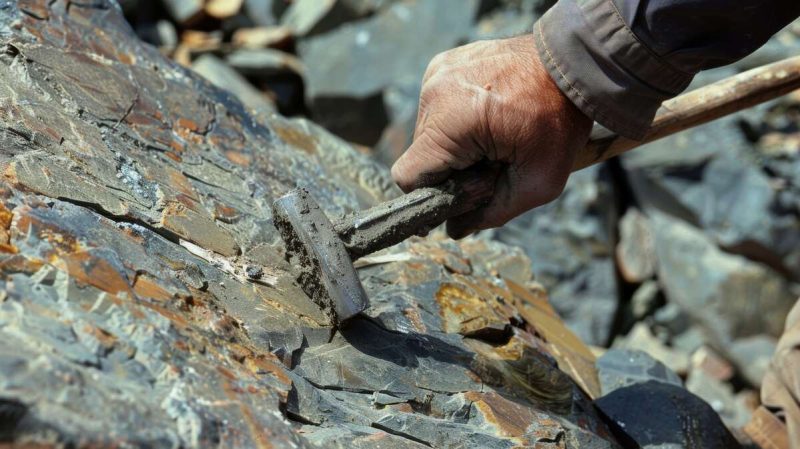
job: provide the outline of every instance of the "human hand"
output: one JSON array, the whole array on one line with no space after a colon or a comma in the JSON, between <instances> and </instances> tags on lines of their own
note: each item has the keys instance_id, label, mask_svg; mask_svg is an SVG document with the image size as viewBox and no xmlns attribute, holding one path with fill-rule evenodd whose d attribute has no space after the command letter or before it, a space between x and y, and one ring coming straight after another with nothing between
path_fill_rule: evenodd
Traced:
<instances>
[{"instance_id":1,"label":"human hand","mask_svg":"<svg viewBox=\"0 0 800 449\"><path fill-rule=\"evenodd\" d=\"M479 176L496 177L495 192L488 204L478 209L448 220L447 231L452 238L461 238L478 230L501 226L519 214L555 199L560 194L569 175L576 152L586 144L593 123L559 89L540 62L532 34L508 39L477 42L439 54L430 63L423 80L418 116L413 143L392 167L392 177L405 192L443 182L455 170L462 170L484 160L500 163L502 168L499 174L486 170Z\"/></svg>"}]
</instances>

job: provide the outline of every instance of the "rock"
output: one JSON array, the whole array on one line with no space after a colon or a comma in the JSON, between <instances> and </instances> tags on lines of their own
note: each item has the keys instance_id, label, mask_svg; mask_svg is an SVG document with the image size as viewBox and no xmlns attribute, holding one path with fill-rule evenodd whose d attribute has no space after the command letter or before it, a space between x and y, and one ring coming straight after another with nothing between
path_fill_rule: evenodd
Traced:
<instances>
[{"instance_id":1,"label":"rock","mask_svg":"<svg viewBox=\"0 0 800 449\"><path fill-rule=\"evenodd\" d=\"M330 32L303 40L297 48L302 60L315 62L308 67L306 97L315 119L328 129L348 140L366 145L375 145L387 123L387 114L383 98L383 90L390 86L409 84L415 86L418 95L420 81L429 62L437 53L449 49L468 36L477 10L477 0L415 0L393 4L370 18L348 24ZM359 71L353 71L351 67L358 67Z\"/></svg>"},{"instance_id":2,"label":"rock","mask_svg":"<svg viewBox=\"0 0 800 449\"><path fill-rule=\"evenodd\" d=\"M538 19L535 15L521 13L517 11L506 9L500 9L489 14L481 18L478 22L470 38L473 41L482 40L499 39L517 36L532 32L534 23Z\"/></svg>"},{"instance_id":3,"label":"rock","mask_svg":"<svg viewBox=\"0 0 800 449\"><path fill-rule=\"evenodd\" d=\"M692 328L692 324L686 312L679 306L673 303L667 303L657 309L653 315L653 322L654 326L664 330L669 337L673 337L681 334ZM691 352L697 348L692 348Z\"/></svg>"},{"instance_id":4,"label":"rock","mask_svg":"<svg viewBox=\"0 0 800 449\"><path fill-rule=\"evenodd\" d=\"M621 349L642 351L648 354L665 365L671 370L679 374L687 373L689 365L689 358L688 354L668 347L654 336L644 322L638 322L625 337L618 337L615 341L613 347Z\"/></svg>"},{"instance_id":5,"label":"rock","mask_svg":"<svg viewBox=\"0 0 800 449\"><path fill-rule=\"evenodd\" d=\"M765 104L647 145L636 151L627 154L622 160L637 200L645 209L653 208L682 219L709 233L713 241L728 250L766 264L780 273L788 273L795 279L800 279L800 236L796 207L785 207L786 198L800 199L800 191L780 189L780 167L776 170L772 165L791 166L791 158L788 163L773 164L753 151L752 141L759 139L765 112L770 110L771 104Z\"/></svg>"},{"instance_id":6,"label":"rock","mask_svg":"<svg viewBox=\"0 0 800 449\"><path fill-rule=\"evenodd\" d=\"M619 241L616 247L616 258L620 272L625 280L632 283L640 283L652 277L655 273L656 259L653 236L646 216L634 208L629 208L619 222Z\"/></svg>"},{"instance_id":7,"label":"rock","mask_svg":"<svg viewBox=\"0 0 800 449\"><path fill-rule=\"evenodd\" d=\"M233 94L237 99L250 108L258 115L267 115L275 111L276 107L274 103L270 101L266 95L259 91L234 69L218 58L209 54L201 56L193 62L192 69L201 75L213 84Z\"/></svg>"},{"instance_id":8,"label":"rock","mask_svg":"<svg viewBox=\"0 0 800 449\"><path fill-rule=\"evenodd\" d=\"M284 27L256 27L252 28L238 28L233 32L231 40L235 46L246 48L277 48L286 47L292 38L291 34L289 29Z\"/></svg>"},{"instance_id":9,"label":"rock","mask_svg":"<svg viewBox=\"0 0 800 449\"><path fill-rule=\"evenodd\" d=\"M756 335L750 337L739 339L733 342L729 351L732 361L744 378L756 388L760 387L762 381L768 369L777 344L775 338L765 335Z\"/></svg>"},{"instance_id":10,"label":"rock","mask_svg":"<svg viewBox=\"0 0 800 449\"><path fill-rule=\"evenodd\" d=\"M278 19L283 13L288 6L288 2L281 0L244 0L243 8L247 16L258 26L272 26L277 24Z\"/></svg>"},{"instance_id":11,"label":"rock","mask_svg":"<svg viewBox=\"0 0 800 449\"><path fill-rule=\"evenodd\" d=\"M387 113L388 124L380 135L380 140L376 143L372 153L374 158L387 166L391 166L408 148L412 142L415 128L418 109L419 94L420 86L416 81L399 83L395 86L388 86L383 93L383 105Z\"/></svg>"},{"instance_id":12,"label":"rock","mask_svg":"<svg viewBox=\"0 0 800 449\"><path fill-rule=\"evenodd\" d=\"M225 62L231 67L244 76L262 79L273 76L291 74L300 76L305 71L302 62L298 59L290 54L277 50L265 48L261 49L239 49L230 53L225 56Z\"/></svg>"},{"instance_id":13,"label":"rock","mask_svg":"<svg viewBox=\"0 0 800 449\"><path fill-rule=\"evenodd\" d=\"M751 412L745 407L743 403L739 402L734 395L730 385L714 378L705 371L701 369L691 370L686 382L686 388L693 393L707 402L729 428L739 428L745 425L750 420Z\"/></svg>"},{"instance_id":14,"label":"rock","mask_svg":"<svg viewBox=\"0 0 800 449\"><path fill-rule=\"evenodd\" d=\"M714 350L707 346L702 346L692 353L690 360L691 365L690 372L698 371L702 371L703 375L715 380L722 382L730 380L734 373L734 369L732 365L718 354Z\"/></svg>"},{"instance_id":15,"label":"rock","mask_svg":"<svg viewBox=\"0 0 800 449\"><path fill-rule=\"evenodd\" d=\"M204 5L204 11L209 16L216 19L226 19L232 17L238 13L242 7L243 3L243 0L207 0Z\"/></svg>"},{"instance_id":16,"label":"rock","mask_svg":"<svg viewBox=\"0 0 800 449\"><path fill-rule=\"evenodd\" d=\"M719 415L702 399L679 386L663 382L649 381L644 383L637 383L614 391L595 401L595 405L609 420L617 425L616 433L628 438L628 442L644 449L669 448L688 448L723 449L739 448L739 444L720 419Z\"/></svg>"},{"instance_id":17,"label":"rock","mask_svg":"<svg viewBox=\"0 0 800 449\"><path fill-rule=\"evenodd\" d=\"M198 19L203 12L204 0L164 0L163 3L167 10L175 21L182 24L190 23Z\"/></svg>"},{"instance_id":18,"label":"rock","mask_svg":"<svg viewBox=\"0 0 800 449\"><path fill-rule=\"evenodd\" d=\"M676 303L696 323L706 332L715 348L721 350L738 338L759 334L779 335L783 328L783 321L795 299L787 283L776 273L765 266L734 255L723 253L700 231L683 222L659 213L653 213L651 217L655 237L659 279L664 289L668 301Z\"/></svg>"},{"instance_id":19,"label":"rock","mask_svg":"<svg viewBox=\"0 0 800 449\"><path fill-rule=\"evenodd\" d=\"M175 61L184 66L189 67L194 59L200 55L218 52L222 46L223 34L219 30L208 32L193 30L186 30L181 33L180 43L173 53L172 56Z\"/></svg>"},{"instance_id":20,"label":"rock","mask_svg":"<svg viewBox=\"0 0 800 449\"><path fill-rule=\"evenodd\" d=\"M675 385L682 386L680 378L666 366L643 351L634 350L609 349L597 361L597 366L601 387L601 394L604 396L618 389L638 383L644 383L650 381L663 382Z\"/></svg>"},{"instance_id":21,"label":"rock","mask_svg":"<svg viewBox=\"0 0 800 449\"><path fill-rule=\"evenodd\" d=\"M657 282L653 280L647 280L635 290L631 298L631 309L634 319L641 320L655 310L662 299L660 289Z\"/></svg>"},{"instance_id":22,"label":"rock","mask_svg":"<svg viewBox=\"0 0 800 449\"><path fill-rule=\"evenodd\" d=\"M137 35L144 41L158 47L166 52L173 51L178 44L178 36L174 25L169 21L164 19L156 21L150 21L139 24L136 28Z\"/></svg>"},{"instance_id":23,"label":"rock","mask_svg":"<svg viewBox=\"0 0 800 449\"><path fill-rule=\"evenodd\" d=\"M611 221L614 213L613 204L612 185L601 167L595 166L572 174L561 196L552 202L521 215L501 228L486 232L493 238L511 245L522 247L532 262L533 271L538 281L547 288L554 306L570 327L585 343L602 346L607 345L610 338L613 320L618 307L617 290L612 259L613 247L611 240Z\"/></svg>"},{"instance_id":24,"label":"rock","mask_svg":"<svg viewBox=\"0 0 800 449\"><path fill-rule=\"evenodd\" d=\"M242 7L243 0L163 0L163 3L173 19L180 24L186 26L195 24L207 18L220 19L224 19L229 18L237 14Z\"/></svg>"},{"instance_id":25,"label":"rock","mask_svg":"<svg viewBox=\"0 0 800 449\"><path fill-rule=\"evenodd\" d=\"M392 4L396 0L294 0L283 14L281 24L292 30L294 36L300 37L324 33L332 30L348 22L363 18L381 10Z\"/></svg>"},{"instance_id":26,"label":"rock","mask_svg":"<svg viewBox=\"0 0 800 449\"><path fill-rule=\"evenodd\" d=\"M324 313L298 288L296 269L285 260L285 249L272 222L271 201L298 185L307 188L331 218L373 205L399 194L386 169L313 123L269 114L253 116L243 102L138 41L114 1L68 2L8 2L0 19L0 112L0 158L3 171L0 191L0 433L4 444L55 447L239 447L300 449L330 447L511 447L560 444L568 447L611 448L620 447L589 401L600 393L592 353L559 320L542 289L531 284L529 263L520 250L505 248L498 242L447 242L440 232L397 245L358 270L372 305L349 325L335 330Z\"/></svg>"},{"instance_id":27,"label":"rock","mask_svg":"<svg viewBox=\"0 0 800 449\"><path fill-rule=\"evenodd\" d=\"M684 331L676 335L671 336L670 341L672 347L678 351L689 355L702 346L709 343L708 338L702 330L697 326L691 326Z\"/></svg>"},{"instance_id":28,"label":"rock","mask_svg":"<svg viewBox=\"0 0 800 449\"><path fill-rule=\"evenodd\" d=\"M294 36L305 36L311 34L317 34L332 30L342 24L360 17L359 12L352 8L354 1L342 0L297 0L292 2L282 18L281 24L291 30Z\"/></svg>"}]
</instances>

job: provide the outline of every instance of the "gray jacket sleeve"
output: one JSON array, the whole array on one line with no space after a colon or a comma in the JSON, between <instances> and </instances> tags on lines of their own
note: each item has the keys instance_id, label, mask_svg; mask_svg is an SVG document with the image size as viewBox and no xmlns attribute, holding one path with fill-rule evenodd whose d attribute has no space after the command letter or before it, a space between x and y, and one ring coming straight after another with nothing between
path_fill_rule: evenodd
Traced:
<instances>
[{"instance_id":1,"label":"gray jacket sleeve","mask_svg":"<svg viewBox=\"0 0 800 449\"><path fill-rule=\"evenodd\" d=\"M652 120L660 103L682 92L698 71L731 63L749 54L762 45L776 32L800 15L800 0L560 0L535 25L534 34L541 60L562 91L586 114L604 126L626 137L640 139Z\"/></svg>"}]
</instances>

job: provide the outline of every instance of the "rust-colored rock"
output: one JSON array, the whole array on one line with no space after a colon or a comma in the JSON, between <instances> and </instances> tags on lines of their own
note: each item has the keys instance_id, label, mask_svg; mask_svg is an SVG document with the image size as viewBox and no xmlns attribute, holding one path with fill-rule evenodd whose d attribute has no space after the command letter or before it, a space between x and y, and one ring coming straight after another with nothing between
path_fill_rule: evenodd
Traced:
<instances>
[{"instance_id":1,"label":"rust-colored rock","mask_svg":"<svg viewBox=\"0 0 800 449\"><path fill-rule=\"evenodd\" d=\"M3 176L0 200L0 402L4 419L2 442L74 447L246 447L269 448L354 447L500 447L537 446L611 448L617 445L588 403L598 390L591 352L565 328L531 280L528 260L516 249L478 239L455 243L437 234L398 245L360 264L359 272L372 306L348 326L337 330L294 282L296 268L288 264L268 207L277 196L299 185L311 190L328 215L337 217L397 195L386 171L349 146L307 121L252 114L240 102L136 40L113 1L79 2L32 0L7 4L0 18L0 164Z\"/></svg>"}]
</instances>

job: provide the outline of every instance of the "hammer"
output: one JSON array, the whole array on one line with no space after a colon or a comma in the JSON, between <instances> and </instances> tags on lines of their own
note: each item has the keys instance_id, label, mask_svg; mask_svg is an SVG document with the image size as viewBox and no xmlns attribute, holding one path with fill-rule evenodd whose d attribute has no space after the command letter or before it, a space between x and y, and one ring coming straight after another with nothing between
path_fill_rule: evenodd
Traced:
<instances>
[{"instance_id":1,"label":"hammer","mask_svg":"<svg viewBox=\"0 0 800 449\"><path fill-rule=\"evenodd\" d=\"M274 223L286 245L287 257L295 259L298 264L298 283L314 302L323 308L337 326L366 309L369 301L352 262L360 257L394 245L413 235L423 235L445 221L481 206L491 198L493 186L480 177L460 173L438 186L421 188L363 211L351 214L332 223L307 191L301 188L291 191L273 202ZM635 141L618 136L603 128L596 126L587 145L579 152L573 165L573 171L598 163L654 140L775 98L800 87L800 55L745 72L666 101L658 111L644 139Z\"/></svg>"}]
</instances>

